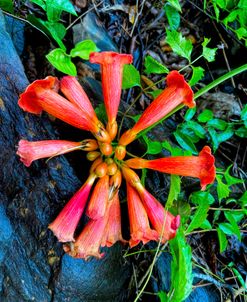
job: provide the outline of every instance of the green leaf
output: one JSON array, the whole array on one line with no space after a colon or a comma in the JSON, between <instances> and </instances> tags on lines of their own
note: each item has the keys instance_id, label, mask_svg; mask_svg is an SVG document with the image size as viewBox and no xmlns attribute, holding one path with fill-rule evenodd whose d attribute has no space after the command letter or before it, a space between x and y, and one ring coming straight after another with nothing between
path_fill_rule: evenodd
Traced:
<instances>
[{"instance_id":1,"label":"green leaf","mask_svg":"<svg viewBox=\"0 0 247 302\"><path fill-rule=\"evenodd\" d=\"M157 294L160 299L160 302L168 302L168 298L166 293L163 291L159 291Z\"/></svg>"},{"instance_id":2,"label":"green leaf","mask_svg":"<svg viewBox=\"0 0 247 302\"><path fill-rule=\"evenodd\" d=\"M179 176L177 175L171 175L170 187L169 192L168 198L166 203L166 207L169 209L173 204L174 200L178 200L177 199L180 193L181 189L181 181Z\"/></svg>"},{"instance_id":3,"label":"green leaf","mask_svg":"<svg viewBox=\"0 0 247 302\"><path fill-rule=\"evenodd\" d=\"M135 86L137 86L141 87L141 80L139 71L132 65L130 64L126 65L124 65L123 74L122 88L125 89L131 88Z\"/></svg>"},{"instance_id":4,"label":"green leaf","mask_svg":"<svg viewBox=\"0 0 247 302\"><path fill-rule=\"evenodd\" d=\"M239 239L239 236L240 232L238 226L237 228L235 227L230 223L220 223L218 224L220 229L227 235L231 236L232 235L236 235ZM239 242L241 238L242 237L240 237Z\"/></svg>"},{"instance_id":5,"label":"green leaf","mask_svg":"<svg viewBox=\"0 0 247 302\"><path fill-rule=\"evenodd\" d=\"M235 33L236 33L239 40L243 39L241 38L246 38L247 36L247 29L243 27L238 28L236 31L235 29Z\"/></svg>"},{"instance_id":6,"label":"green leaf","mask_svg":"<svg viewBox=\"0 0 247 302\"><path fill-rule=\"evenodd\" d=\"M176 139L180 146L184 149L192 152L192 154L198 154L198 152L194 144L189 137L185 136L181 131L177 130L174 133L174 135Z\"/></svg>"},{"instance_id":7,"label":"green leaf","mask_svg":"<svg viewBox=\"0 0 247 302\"><path fill-rule=\"evenodd\" d=\"M189 81L189 85L192 86L196 84L202 79L204 75L204 71L205 71L202 67L198 67L190 66L192 67L192 71L193 71L191 79Z\"/></svg>"},{"instance_id":8,"label":"green leaf","mask_svg":"<svg viewBox=\"0 0 247 302\"><path fill-rule=\"evenodd\" d=\"M79 57L85 60L89 60L89 56L91 52L94 52L98 50L96 44L91 40L85 40L76 44L74 48L72 49L70 53L71 57Z\"/></svg>"},{"instance_id":9,"label":"green leaf","mask_svg":"<svg viewBox=\"0 0 247 302\"><path fill-rule=\"evenodd\" d=\"M163 91L162 89L156 89L158 90L154 90L147 93L150 94L153 98L154 99L158 97Z\"/></svg>"},{"instance_id":10,"label":"green leaf","mask_svg":"<svg viewBox=\"0 0 247 302\"><path fill-rule=\"evenodd\" d=\"M202 44L203 48L203 52L202 54L205 59L209 62L211 62L215 61L215 56L217 49L218 48L208 48L207 45L210 41L210 39L206 38L204 38L204 40Z\"/></svg>"},{"instance_id":11,"label":"green leaf","mask_svg":"<svg viewBox=\"0 0 247 302\"><path fill-rule=\"evenodd\" d=\"M95 109L95 112L97 116L100 121L106 123L108 118L107 119L107 115L104 103L99 104Z\"/></svg>"},{"instance_id":12,"label":"green leaf","mask_svg":"<svg viewBox=\"0 0 247 302\"><path fill-rule=\"evenodd\" d=\"M37 26L42 29L44 26L46 30L46 33L48 30L48 33L57 43L63 50L66 50L66 48L62 41L66 33L66 29L63 24L59 23L53 23L48 21L44 21L38 18L32 18L33 21L37 23L33 24Z\"/></svg>"},{"instance_id":13,"label":"green leaf","mask_svg":"<svg viewBox=\"0 0 247 302\"><path fill-rule=\"evenodd\" d=\"M247 138L247 127L243 126L239 128L235 131L235 133L236 135L242 138Z\"/></svg>"},{"instance_id":14,"label":"green leaf","mask_svg":"<svg viewBox=\"0 0 247 302\"><path fill-rule=\"evenodd\" d=\"M168 2L164 7L166 15L168 22L169 25L171 30L177 30L179 28L180 22L180 15L176 8L175 8L171 5Z\"/></svg>"},{"instance_id":15,"label":"green leaf","mask_svg":"<svg viewBox=\"0 0 247 302\"><path fill-rule=\"evenodd\" d=\"M202 223L200 227L203 229L207 230L211 230L212 228L212 226L210 222L206 219L205 219L203 223Z\"/></svg>"},{"instance_id":16,"label":"green leaf","mask_svg":"<svg viewBox=\"0 0 247 302\"><path fill-rule=\"evenodd\" d=\"M177 11L182 12L181 6L179 0L167 0L167 4L168 3L176 9Z\"/></svg>"},{"instance_id":17,"label":"green leaf","mask_svg":"<svg viewBox=\"0 0 247 302\"><path fill-rule=\"evenodd\" d=\"M199 228L205 220L207 217L209 208L209 204L205 202L206 203L200 203L191 221L191 222L188 227L186 231L186 233L189 233L195 229Z\"/></svg>"},{"instance_id":18,"label":"green leaf","mask_svg":"<svg viewBox=\"0 0 247 302\"><path fill-rule=\"evenodd\" d=\"M216 227L218 236L220 248L220 253L223 253L226 249L228 243L227 238L225 234L220 228L217 228Z\"/></svg>"},{"instance_id":19,"label":"green leaf","mask_svg":"<svg viewBox=\"0 0 247 302\"><path fill-rule=\"evenodd\" d=\"M185 116L184 117L185 121L190 121L193 117L195 114L197 109L196 106L192 108L189 108L186 112Z\"/></svg>"},{"instance_id":20,"label":"green leaf","mask_svg":"<svg viewBox=\"0 0 247 302\"><path fill-rule=\"evenodd\" d=\"M232 268L233 271L240 283L242 287L246 290L247 290L247 284L244 280L240 273L239 272L236 268Z\"/></svg>"},{"instance_id":21,"label":"green leaf","mask_svg":"<svg viewBox=\"0 0 247 302\"><path fill-rule=\"evenodd\" d=\"M215 201L214 197L208 192L206 191L199 191L197 192L193 192L189 197L192 203L195 204L199 205L205 203L210 205L214 203Z\"/></svg>"},{"instance_id":22,"label":"green leaf","mask_svg":"<svg viewBox=\"0 0 247 302\"><path fill-rule=\"evenodd\" d=\"M51 64L57 69L62 72L69 75L76 76L77 74L76 67L71 60L70 56L68 56L64 50L60 48L57 48L50 52L46 57Z\"/></svg>"},{"instance_id":23,"label":"green leaf","mask_svg":"<svg viewBox=\"0 0 247 302\"><path fill-rule=\"evenodd\" d=\"M171 288L169 292L170 301L176 302L180 302L185 300L189 295L192 291L193 274L192 273L192 258L191 247L187 243L184 235L181 229L179 229L175 238L169 241L172 256L171 269Z\"/></svg>"},{"instance_id":24,"label":"green leaf","mask_svg":"<svg viewBox=\"0 0 247 302\"><path fill-rule=\"evenodd\" d=\"M228 25L228 23L230 23L234 21L235 21L239 14L239 11L237 10L233 10L233 11L229 13L227 17L222 20L224 21L222 21L225 26L227 27Z\"/></svg>"},{"instance_id":25,"label":"green leaf","mask_svg":"<svg viewBox=\"0 0 247 302\"><path fill-rule=\"evenodd\" d=\"M209 127L208 130L208 132L212 140L213 150L214 152L218 149L219 145L218 137L217 133L214 128Z\"/></svg>"},{"instance_id":26,"label":"green leaf","mask_svg":"<svg viewBox=\"0 0 247 302\"><path fill-rule=\"evenodd\" d=\"M30 0L30 2L34 3L39 6L44 10L46 11L46 4L44 0Z\"/></svg>"},{"instance_id":27,"label":"green leaf","mask_svg":"<svg viewBox=\"0 0 247 302\"><path fill-rule=\"evenodd\" d=\"M233 125L229 124L231 125L228 125L227 129L224 131L218 134L217 135L218 142L221 143L228 140L229 139L234 135Z\"/></svg>"},{"instance_id":28,"label":"green leaf","mask_svg":"<svg viewBox=\"0 0 247 302\"><path fill-rule=\"evenodd\" d=\"M172 31L166 30L167 38L166 36L166 41L170 46L174 52L181 56L185 58L189 61L191 60L191 54L193 47L192 43L190 40L183 37L182 34L176 31Z\"/></svg>"},{"instance_id":29,"label":"green leaf","mask_svg":"<svg viewBox=\"0 0 247 302\"><path fill-rule=\"evenodd\" d=\"M206 109L204 110L198 115L197 120L202 123L206 123L207 122L213 118L213 114L212 110Z\"/></svg>"},{"instance_id":30,"label":"green leaf","mask_svg":"<svg viewBox=\"0 0 247 302\"><path fill-rule=\"evenodd\" d=\"M205 138L206 132L202 126L198 123L194 121L187 121L189 122L185 123L186 127L190 128L198 137L202 139Z\"/></svg>"},{"instance_id":31,"label":"green leaf","mask_svg":"<svg viewBox=\"0 0 247 302\"><path fill-rule=\"evenodd\" d=\"M152 141L145 135L143 135L143 138L145 142L147 147L146 154L159 154L162 150L162 146L161 142L157 141Z\"/></svg>"},{"instance_id":32,"label":"green leaf","mask_svg":"<svg viewBox=\"0 0 247 302\"><path fill-rule=\"evenodd\" d=\"M47 10L52 8L56 10L59 10L67 12L73 15L77 16L77 14L75 10L73 5L72 4L69 0L55 0L57 1L51 0L46 0Z\"/></svg>"},{"instance_id":33,"label":"green leaf","mask_svg":"<svg viewBox=\"0 0 247 302\"><path fill-rule=\"evenodd\" d=\"M221 119L213 118L215 119L212 119L207 122L207 126L210 126L216 129L221 130L225 130L226 126L227 128L228 123L225 121Z\"/></svg>"},{"instance_id":34,"label":"green leaf","mask_svg":"<svg viewBox=\"0 0 247 302\"><path fill-rule=\"evenodd\" d=\"M229 188L229 186L223 183L222 180L223 176L221 175L216 175L216 179L218 184L217 185L217 193L219 201L221 201L223 199L228 197L231 191Z\"/></svg>"},{"instance_id":35,"label":"green leaf","mask_svg":"<svg viewBox=\"0 0 247 302\"><path fill-rule=\"evenodd\" d=\"M242 196L241 196L239 200L241 203L242 207L243 207L247 206L247 192L246 190Z\"/></svg>"},{"instance_id":36,"label":"green leaf","mask_svg":"<svg viewBox=\"0 0 247 302\"><path fill-rule=\"evenodd\" d=\"M3 10L13 14L14 12L14 8L12 0L1 0L0 4L0 8Z\"/></svg>"},{"instance_id":37,"label":"green leaf","mask_svg":"<svg viewBox=\"0 0 247 302\"><path fill-rule=\"evenodd\" d=\"M231 185L244 183L244 181L242 179L236 178L232 176L231 176L229 172L232 167L232 165L230 165L227 169L224 174L224 177L226 181L228 186L232 186Z\"/></svg>"},{"instance_id":38,"label":"green leaf","mask_svg":"<svg viewBox=\"0 0 247 302\"><path fill-rule=\"evenodd\" d=\"M225 210L224 215L226 218L230 223L232 227L232 229L234 233L237 237L240 242L241 240L241 235L240 230L237 223L234 218L230 212L231 211L226 211Z\"/></svg>"},{"instance_id":39,"label":"green leaf","mask_svg":"<svg viewBox=\"0 0 247 302\"><path fill-rule=\"evenodd\" d=\"M243 121L247 120L247 103L242 110L241 113L241 118Z\"/></svg>"},{"instance_id":40,"label":"green leaf","mask_svg":"<svg viewBox=\"0 0 247 302\"><path fill-rule=\"evenodd\" d=\"M144 64L145 68L144 72L148 74L154 73L158 74L162 74L167 73L169 72L168 68L153 58L152 56L148 55L145 58Z\"/></svg>"}]
</instances>

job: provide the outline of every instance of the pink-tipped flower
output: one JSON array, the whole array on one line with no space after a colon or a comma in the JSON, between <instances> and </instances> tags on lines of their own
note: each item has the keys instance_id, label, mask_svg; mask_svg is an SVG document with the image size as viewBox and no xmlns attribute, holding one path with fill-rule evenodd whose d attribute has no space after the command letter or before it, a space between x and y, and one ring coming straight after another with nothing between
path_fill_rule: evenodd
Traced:
<instances>
[{"instance_id":1,"label":"pink-tipped flower","mask_svg":"<svg viewBox=\"0 0 247 302\"><path fill-rule=\"evenodd\" d=\"M121 226L121 219L120 204L118 194L117 192L114 197L110 202L109 209L109 216L107 224L105 230L104 237L102 240L101 246L103 247L105 246L110 247L118 241L120 241L123 243L127 243L127 241L123 239L122 235Z\"/></svg>"},{"instance_id":2,"label":"pink-tipped flower","mask_svg":"<svg viewBox=\"0 0 247 302\"><path fill-rule=\"evenodd\" d=\"M145 244L151 240L158 240L158 235L156 231L151 229L146 211L136 190L127 182L127 197L128 209L130 225L130 232L131 238L129 242L129 244L131 248L137 245L141 241Z\"/></svg>"},{"instance_id":3,"label":"pink-tipped flower","mask_svg":"<svg viewBox=\"0 0 247 302\"><path fill-rule=\"evenodd\" d=\"M110 176L106 175L101 178L98 181L93 191L86 213L89 218L96 220L105 215L106 209L108 203L109 187L109 177Z\"/></svg>"},{"instance_id":4,"label":"pink-tipped flower","mask_svg":"<svg viewBox=\"0 0 247 302\"><path fill-rule=\"evenodd\" d=\"M162 158L153 160L147 160L139 158L134 158L126 161L126 163L130 168L139 169L147 168L159 171L165 173L174 174L183 176L187 176L199 178L201 185L203 191L207 187L205 186L214 182L216 172L214 163L215 159L211 152L211 147L205 146L199 154L199 156L183 156Z\"/></svg>"},{"instance_id":5,"label":"pink-tipped flower","mask_svg":"<svg viewBox=\"0 0 247 302\"><path fill-rule=\"evenodd\" d=\"M60 242L67 242L74 241L74 233L81 217L85 208L88 198L91 189L96 177L95 174L90 174L87 180L84 184L69 201L57 217L49 226L49 227Z\"/></svg>"},{"instance_id":6,"label":"pink-tipped flower","mask_svg":"<svg viewBox=\"0 0 247 302\"><path fill-rule=\"evenodd\" d=\"M90 63L96 63L101 65L102 81L103 92L105 105L108 118L108 122L107 129L113 140L117 132L117 127L116 118L120 101L122 85L122 80L123 68L125 64L131 64L133 59L132 55L126 54L121 54L108 51L110 52L100 52L102 53L95 52L90 54Z\"/></svg>"},{"instance_id":7,"label":"pink-tipped flower","mask_svg":"<svg viewBox=\"0 0 247 302\"><path fill-rule=\"evenodd\" d=\"M195 106L195 103L193 99L193 92L190 87L184 79L185 78L176 71L171 71L168 75L166 80L167 86L165 90L149 105L133 128L125 132L120 139L119 145L125 146L132 142L136 137L138 133L147 128L151 126L163 118L180 104L184 104L191 108Z\"/></svg>"},{"instance_id":8,"label":"pink-tipped flower","mask_svg":"<svg viewBox=\"0 0 247 302\"><path fill-rule=\"evenodd\" d=\"M58 94L57 91L59 83L57 79L50 76L42 80L36 80L26 88L25 92L21 94L18 103L21 108L26 111L35 114L39 114L43 111L45 111L57 118L75 127L85 130L91 131L99 141L110 141L110 137L102 125L98 120L93 120L88 113L82 110L76 105L70 102L66 99Z\"/></svg>"},{"instance_id":9,"label":"pink-tipped flower","mask_svg":"<svg viewBox=\"0 0 247 302\"><path fill-rule=\"evenodd\" d=\"M70 248L66 245L64 249L65 251L73 257L78 258L82 258L86 260L91 256L101 259L104 255L105 254L100 252L101 243L105 233L105 230L108 219L108 215L103 216L103 217L96 220L90 220L85 227L75 242Z\"/></svg>"},{"instance_id":10,"label":"pink-tipped flower","mask_svg":"<svg viewBox=\"0 0 247 302\"><path fill-rule=\"evenodd\" d=\"M49 140L33 142L30 142L26 140L20 140L18 146L17 155L21 156L20 157L20 159L24 164L25 166L29 167L33 161L38 159L51 157L67 153L81 148L81 142L74 142L62 140Z\"/></svg>"},{"instance_id":11,"label":"pink-tipped flower","mask_svg":"<svg viewBox=\"0 0 247 302\"><path fill-rule=\"evenodd\" d=\"M177 230L180 224L180 216L173 216L170 212L166 211L159 201L157 201L139 182L136 187L137 190L140 196L149 218L153 227L158 233L162 243L165 243L166 241L171 239L175 237L176 233Z\"/></svg>"}]
</instances>

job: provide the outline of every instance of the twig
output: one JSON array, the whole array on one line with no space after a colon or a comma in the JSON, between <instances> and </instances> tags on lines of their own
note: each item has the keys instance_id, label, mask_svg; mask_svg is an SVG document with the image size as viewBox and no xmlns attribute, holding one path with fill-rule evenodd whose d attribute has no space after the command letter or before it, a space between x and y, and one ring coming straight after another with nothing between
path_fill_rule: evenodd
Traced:
<instances>
[{"instance_id":1,"label":"twig","mask_svg":"<svg viewBox=\"0 0 247 302\"><path fill-rule=\"evenodd\" d=\"M67 30L71 28L75 23L83 17L89 12L93 10L104 2L104 0L101 1L101 2L90 8L85 12L73 21L66 29Z\"/></svg>"}]
</instances>

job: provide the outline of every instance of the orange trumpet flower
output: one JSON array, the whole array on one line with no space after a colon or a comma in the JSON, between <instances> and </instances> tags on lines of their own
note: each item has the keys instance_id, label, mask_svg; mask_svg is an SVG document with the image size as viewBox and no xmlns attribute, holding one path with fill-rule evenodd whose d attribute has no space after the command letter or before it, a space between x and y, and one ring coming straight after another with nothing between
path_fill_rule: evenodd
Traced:
<instances>
[{"instance_id":1,"label":"orange trumpet flower","mask_svg":"<svg viewBox=\"0 0 247 302\"><path fill-rule=\"evenodd\" d=\"M193 92L190 87L184 79L185 78L176 71L171 71L166 78L167 86L163 92L149 105L133 128L125 132L121 137L119 141L119 145L125 146L132 142L136 137L138 133L146 129L154 124L163 118L175 108L182 103L186 105L191 108L195 106L195 103L193 99Z\"/></svg>"},{"instance_id":2,"label":"orange trumpet flower","mask_svg":"<svg viewBox=\"0 0 247 302\"><path fill-rule=\"evenodd\" d=\"M125 64L131 64L133 59L132 55L126 54L121 54L108 51L110 52L105 52L97 53L99 52L94 52L90 54L90 63L97 63L101 65L102 81L103 93L104 97L104 101L108 119L107 129L112 139L114 139L117 132L117 127L116 118L120 101L122 85L122 80L123 68Z\"/></svg>"},{"instance_id":3,"label":"orange trumpet flower","mask_svg":"<svg viewBox=\"0 0 247 302\"><path fill-rule=\"evenodd\" d=\"M102 123L95 117L92 119L90 115L79 107L58 94L57 91L58 91L59 81L54 77L49 76L42 80L36 80L26 88L25 92L21 94L18 103L21 108L26 111L32 113L36 114L40 114L43 110L47 112L57 118L75 127L85 130L91 131L99 141L110 141L109 135L103 127Z\"/></svg>"},{"instance_id":4,"label":"orange trumpet flower","mask_svg":"<svg viewBox=\"0 0 247 302\"><path fill-rule=\"evenodd\" d=\"M127 241L123 239L122 235L121 226L121 214L119 198L118 193L116 193L114 197L110 202L109 209L109 216L107 224L105 230L104 238L103 239L101 245L103 247L105 246L110 247L118 241L120 241L123 243L127 243Z\"/></svg>"},{"instance_id":5,"label":"orange trumpet flower","mask_svg":"<svg viewBox=\"0 0 247 302\"><path fill-rule=\"evenodd\" d=\"M206 185L213 183L215 178L216 173L215 164L214 166L215 159L211 152L211 147L205 146L199 154L199 156L185 156L169 157L152 160L147 160L140 158L133 158L126 161L126 163L130 168L139 169L147 168L159 171L165 173L174 174L183 176L187 176L199 178L201 183L202 190L205 190Z\"/></svg>"},{"instance_id":6,"label":"orange trumpet flower","mask_svg":"<svg viewBox=\"0 0 247 302\"><path fill-rule=\"evenodd\" d=\"M74 241L74 233L77 226L85 208L91 188L96 178L96 174L90 174L87 180L81 188L76 193L65 206L57 217L49 226L49 227L60 242L67 242Z\"/></svg>"},{"instance_id":7,"label":"orange trumpet flower","mask_svg":"<svg viewBox=\"0 0 247 302\"><path fill-rule=\"evenodd\" d=\"M130 225L130 232L131 238L129 242L129 244L131 248L137 245L141 241L145 244L151 240L158 240L158 235L156 231L151 229L149 223L148 216L139 196L135 189L127 182L127 197L128 209Z\"/></svg>"},{"instance_id":8,"label":"orange trumpet flower","mask_svg":"<svg viewBox=\"0 0 247 302\"><path fill-rule=\"evenodd\" d=\"M47 140L34 142L30 142L26 140L20 140L18 145L18 149L16 153L20 156L20 160L24 163L25 166L29 167L33 161L38 159L51 157L67 153L74 150L82 148L82 142L74 142L62 140Z\"/></svg>"}]
</instances>

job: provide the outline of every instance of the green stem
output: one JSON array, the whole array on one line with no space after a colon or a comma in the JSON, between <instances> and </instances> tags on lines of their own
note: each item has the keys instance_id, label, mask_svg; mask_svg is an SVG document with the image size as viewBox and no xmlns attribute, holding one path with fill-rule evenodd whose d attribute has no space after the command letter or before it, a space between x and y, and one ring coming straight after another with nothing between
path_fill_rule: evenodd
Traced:
<instances>
[{"instance_id":1,"label":"green stem","mask_svg":"<svg viewBox=\"0 0 247 302\"><path fill-rule=\"evenodd\" d=\"M213 88L227 80L232 77L238 74L247 70L247 64L245 64L225 74L212 82L195 93L194 99L196 99Z\"/></svg>"},{"instance_id":2,"label":"green stem","mask_svg":"<svg viewBox=\"0 0 247 302\"><path fill-rule=\"evenodd\" d=\"M247 70L247 64L245 64L225 74L212 82L204 87L194 94L194 99L196 99L213 88L227 80L236 75ZM173 114L179 110L184 107L184 104L181 104L178 106L169 113L162 119L148 128L146 129L142 132L138 134L137 138L149 131L158 124L162 122Z\"/></svg>"}]
</instances>

